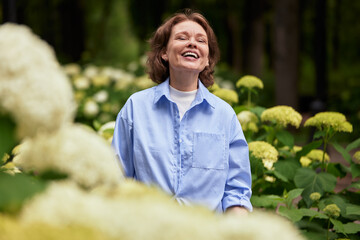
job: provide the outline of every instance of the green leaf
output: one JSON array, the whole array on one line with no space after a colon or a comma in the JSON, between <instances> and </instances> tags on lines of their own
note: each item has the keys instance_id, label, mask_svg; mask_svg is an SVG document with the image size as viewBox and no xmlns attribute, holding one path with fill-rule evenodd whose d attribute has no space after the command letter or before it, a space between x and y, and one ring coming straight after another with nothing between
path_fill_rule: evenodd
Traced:
<instances>
[{"instance_id":1,"label":"green leaf","mask_svg":"<svg viewBox=\"0 0 360 240\"><path fill-rule=\"evenodd\" d=\"M360 215L360 206L358 205L351 204L347 204L346 207L346 215Z\"/></svg>"},{"instance_id":2,"label":"green leaf","mask_svg":"<svg viewBox=\"0 0 360 240\"><path fill-rule=\"evenodd\" d=\"M25 201L30 198L34 195L44 190L46 186L46 184L30 176L23 174L17 174L13 176L5 173L0 173L0 212L15 213L19 211Z\"/></svg>"},{"instance_id":3,"label":"green leaf","mask_svg":"<svg viewBox=\"0 0 360 240\"><path fill-rule=\"evenodd\" d=\"M288 160L288 159L286 160L280 160L278 161L274 164L275 172L279 173L283 176L290 180L293 180L296 172L296 170L300 168L300 164L294 161Z\"/></svg>"},{"instance_id":4,"label":"green leaf","mask_svg":"<svg viewBox=\"0 0 360 240\"><path fill-rule=\"evenodd\" d=\"M309 217L312 218L326 219L330 218L326 215L322 213L311 209L306 208L302 208L298 210L303 214L301 215Z\"/></svg>"},{"instance_id":5,"label":"green leaf","mask_svg":"<svg viewBox=\"0 0 360 240\"><path fill-rule=\"evenodd\" d=\"M62 180L68 178L68 175L55 170L47 170L38 175L38 177L46 181L53 180Z\"/></svg>"},{"instance_id":6,"label":"green leaf","mask_svg":"<svg viewBox=\"0 0 360 240\"><path fill-rule=\"evenodd\" d=\"M276 134L276 138L283 144L290 147L291 149L294 145L294 136L287 131L283 130L284 131L278 131Z\"/></svg>"},{"instance_id":7,"label":"green leaf","mask_svg":"<svg viewBox=\"0 0 360 240\"><path fill-rule=\"evenodd\" d=\"M321 138L325 136L326 136L326 131L316 131L314 135L313 134L313 139L316 139Z\"/></svg>"},{"instance_id":8,"label":"green leaf","mask_svg":"<svg viewBox=\"0 0 360 240\"><path fill-rule=\"evenodd\" d=\"M301 220L303 216L303 214L297 209L289 209L284 206L280 206L278 211L280 215L285 217L289 219L293 222L296 222Z\"/></svg>"},{"instance_id":9,"label":"green leaf","mask_svg":"<svg viewBox=\"0 0 360 240\"><path fill-rule=\"evenodd\" d=\"M95 119L93 122L93 127L94 127L96 131L98 131L102 125L99 121Z\"/></svg>"},{"instance_id":10,"label":"green leaf","mask_svg":"<svg viewBox=\"0 0 360 240\"><path fill-rule=\"evenodd\" d=\"M360 138L358 138L358 139L354 141L347 146L345 150L348 152L356 148L360 147Z\"/></svg>"},{"instance_id":11,"label":"green leaf","mask_svg":"<svg viewBox=\"0 0 360 240\"><path fill-rule=\"evenodd\" d=\"M354 234L360 232L360 224L355 223L351 222L350 223L344 224L343 223L344 231L345 233L350 234Z\"/></svg>"},{"instance_id":12,"label":"green leaf","mask_svg":"<svg viewBox=\"0 0 360 240\"><path fill-rule=\"evenodd\" d=\"M358 164L356 164L352 162L351 165L351 171L352 177L353 179L359 176L360 176L360 165Z\"/></svg>"},{"instance_id":13,"label":"green leaf","mask_svg":"<svg viewBox=\"0 0 360 240\"><path fill-rule=\"evenodd\" d=\"M310 152L312 150L320 147L322 143L322 140L317 140L319 141L314 141L308 144L303 147L302 146L302 150L296 153L296 158L299 159L300 159L300 157L304 156Z\"/></svg>"},{"instance_id":14,"label":"green leaf","mask_svg":"<svg viewBox=\"0 0 360 240\"><path fill-rule=\"evenodd\" d=\"M334 142L333 144L332 142L332 145L343 157L348 163L352 163L352 158L350 154L340 145L338 143Z\"/></svg>"},{"instance_id":15,"label":"green leaf","mask_svg":"<svg viewBox=\"0 0 360 240\"><path fill-rule=\"evenodd\" d=\"M241 112L241 111L248 110L248 107L243 105L239 105L241 106L235 106L234 109L235 113L237 114Z\"/></svg>"},{"instance_id":16,"label":"green leaf","mask_svg":"<svg viewBox=\"0 0 360 240\"><path fill-rule=\"evenodd\" d=\"M251 198L251 202L253 206L258 207L272 208L276 208L278 204L283 202L285 200L281 197L276 195L262 195L260 196L252 196Z\"/></svg>"},{"instance_id":17,"label":"green leaf","mask_svg":"<svg viewBox=\"0 0 360 240\"><path fill-rule=\"evenodd\" d=\"M337 177L343 178L344 177L345 177L347 172L345 170L342 166L342 164L338 163L328 163L327 168L327 172Z\"/></svg>"},{"instance_id":18,"label":"green leaf","mask_svg":"<svg viewBox=\"0 0 360 240\"><path fill-rule=\"evenodd\" d=\"M17 142L15 132L16 125L15 124L10 117L6 116L0 114L0 161L1 159L5 153L9 153L14 146L15 148L15 146Z\"/></svg>"},{"instance_id":19,"label":"green leaf","mask_svg":"<svg viewBox=\"0 0 360 240\"><path fill-rule=\"evenodd\" d=\"M342 233L346 235L345 229L343 223L340 221L336 220L332 218L330 218L330 220L334 226L334 230L337 232Z\"/></svg>"},{"instance_id":20,"label":"green leaf","mask_svg":"<svg viewBox=\"0 0 360 240\"><path fill-rule=\"evenodd\" d=\"M254 107L249 110L254 113L260 118L261 118L261 115L264 110L266 110L266 108L258 106Z\"/></svg>"},{"instance_id":21,"label":"green leaf","mask_svg":"<svg viewBox=\"0 0 360 240\"><path fill-rule=\"evenodd\" d=\"M284 182L288 182L288 178L281 173L275 170L273 172L274 176Z\"/></svg>"},{"instance_id":22,"label":"green leaf","mask_svg":"<svg viewBox=\"0 0 360 240\"><path fill-rule=\"evenodd\" d=\"M355 188L356 189L360 190L360 182L354 182L356 183L352 183L347 189Z\"/></svg>"},{"instance_id":23,"label":"green leaf","mask_svg":"<svg viewBox=\"0 0 360 240\"><path fill-rule=\"evenodd\" d=\"M254 174L258 177L263 175L264 171L264 166L261 160L258 159L252 156L254 155L250 154L250 158L251 172Z\"/></svg>"},{"instance_id":24,"label":"green leaf","mask_svg":"<svg viewBox=\"0 0 360 240\"><path fill-rule=\"evenodd\" d=\"M304 188L304 190L302 194L302 196L308 207L311 206L312 201L310 198L310 194L314 192L318 192L323 195L324 192L331 192L335 188L337 180L336 177L330 174L322 172L322 173L317 174L314 170L306 168L302 168L298 169L294 178L294 181L297 188Z\"/></svg>"},{"instance_id":25,"label":"green leaf","mask_svg":"<svg viewBox=\"0 0 360 240\"><path fill-rule=\"evenodd\" d=\"M286 204L289 209L292 205L292 202L293 200L301 195L304 189L300 188L301 189L294 189L288 192L286 199Z\"/></svg>"}]
</instances>

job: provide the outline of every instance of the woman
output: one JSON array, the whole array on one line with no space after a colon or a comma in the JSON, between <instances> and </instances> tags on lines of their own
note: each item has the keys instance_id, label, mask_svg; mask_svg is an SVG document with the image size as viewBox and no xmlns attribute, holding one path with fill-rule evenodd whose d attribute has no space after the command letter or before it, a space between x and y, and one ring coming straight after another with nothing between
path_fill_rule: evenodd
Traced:
<instances>
[{"instance_id":1,"label":"woman","mask_svg":"<svg viewBox=\"0 0 360 240\"><path fill-rule=\"evenodd\" d=\"M252 210L252 206L250 202L251 192L251 174L250 170L247 144L235 113L227 103L209 92L207 88L214 83L213 77L214 67L218 59L219 52L215 35L207 21L201 14L188 11L176 14L159 27L150 41L151 49L148 60L148 70L150 78L160 85L135 93L128 100L118 115L112 144L127 177L133 178L144 183L158 186L171 195L180 203L205 205L209 208L218 212L230 211L242 214Z\"/></svg>"}]
</instances>

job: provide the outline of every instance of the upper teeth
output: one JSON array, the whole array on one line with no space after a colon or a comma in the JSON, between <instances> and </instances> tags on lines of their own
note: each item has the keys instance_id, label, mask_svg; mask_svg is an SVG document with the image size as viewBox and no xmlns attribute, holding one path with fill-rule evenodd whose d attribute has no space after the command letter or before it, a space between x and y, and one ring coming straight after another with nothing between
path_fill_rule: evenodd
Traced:
<instances>
[{"instance_id":1,"label":"upper teeth","mask_svg":"<svg viewBox=\"0 0 360 240\"><path fill-rule=\"evenodd\" d=\"M195 58L198 58L198 55L195 53L191 52L187 52L182 55L186 57L188 56L191 56Z\"/></svg>"}]
</instances>

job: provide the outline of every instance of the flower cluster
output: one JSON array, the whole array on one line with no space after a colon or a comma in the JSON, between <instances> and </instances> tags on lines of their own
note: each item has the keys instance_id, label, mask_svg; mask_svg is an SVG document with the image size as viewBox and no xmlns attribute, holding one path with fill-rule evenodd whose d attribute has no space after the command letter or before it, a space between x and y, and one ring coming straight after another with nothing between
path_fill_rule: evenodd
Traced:
<instances>
[{"instance_id":1,"label":"flower cluster","mask_svg":"<svg viewBox=\"0 0 360 240\"><path fill-rule=\"evenodd\" d=\"M309 158L305 156L302 156L299 161L300 161L301 166L304 167L308 167L312 162L313 161Z\"/></svg>"},{"instance_id":2,"label":"flower cluster","mask_svg":"<svg viewBox=\"0 0 360 240\"><path fill-rule=\"evenodd\" d=\"M237 117L241 125L243 130L246 131L248 130L254 132L258 132L258 128L257 123L259 122L258 118L254 113L250 111L244 110L237 114Z\"/></svg>"},{"instance_id":3,"label":"flower cluster","mask_svg":"<svg viewBox=\"0 0 360 240\"><path fill-rule=\"evenodd\" d=\"M312 201L316 201L320 200L321 196L322 195L318 192L314 192L310 194L310 198Z\"/></svg>"},{"instance_id":4,"label":"flower cluster","mask_svg":"<svg viewBox=\"0 0 360 240\"><path fill-rule=\"evenodd\" d=\"M303 239L296 228L288 221L274 214L259 212L251 213L247 218L240 218L235 215L216 215L204 208L196 206L191 207L180 206L167 195L155 188L149 187L137 182L128 180L114 188L109 189L102 187L95 189L91 192L87 192L81 189L76 185L67 182L57 183L52 183L45 192L36 196L26 204L19 219L23 225L38 223L47 223L53 227L70 226L80 226L104 233L106 239L147 239L151 240L166 239L202 239L206 240L235 239L251 239L255 240L270 239L290 239L299 240ZM262 227L260 232L258 227L260 222Z\"/></svg>"},{"instance_id":5,"label":"flower cluster","mask_svg":"<svg viewBox=\"0 0 360 240\"><path fill-rule=\"evenodd\" d=\"M52 48L38 37L32 33L28 27L8 23L0 26L0 107L12 116L17 124L17 131L20 138L27 136L34 136L37 132L42 131L51 132L59 128L62 124L71 122L73 120L76 107L70 83L61 68L56 59Z\"/></svg>"},{"instance_id":6,"label":"flower cluster","mask_svg":"<svg viewBox=\"0 0 360 240\"><path fill-rule=\"evenodd\" d=\"M51 170L66 174L71 179L83 186L88 187L93 187L100 184L116 184L121 181L122 177L121 169L115 160L115 155L108 143L101 138L94 132L81 126L73 125L66 125L54 133L49 134L45 133L39 134L35 137L24 141L21 148L20 153L15 161L16 166L25 171L35 171L39 173L45 172Z\"/></svg>"},{"instance_id":7,"label":"flower cluster","mask_svg":"<svg viewBox=\"0 0 360 240\"><path fill-rule=\"evenodd\" d=\"M287 125L291 125L296 127L297 129L300 125L302 120L302 116L290 106L276 106L265 110L261 115L261 121L265 122L266 121L274 122L277 126L282 127L286 127Z\"/></svg>"},{"instance_id":8,"label":"flower cluster","mask_svg":"<svg viewBox=\"0 0 360 240\"><path fill-rule=\"evenodd\" d=\"M358 161L359 163L360 161L360 151L356 151L358 152L355 152L354 156L353 154L354 159Z\"/></svg>"},{"instance_id":9,"label":"flower cluster","mask_svg":"<svg viewBox=\"0 0 360 240\"><path fill-rule=\"evenodd\" d=\"M245 75L236 82L236 87L241 88L239 87L244 87L250 89L254 88L258 88L263 89L263 82L258 78L254 76L250 75Z\"/></svg>"},{"instance_id":10,"label":"flower cluster","mask_svg":"<svg viewBox=\"0 0 360 240\"><path fill-rule=\"evenodd\" d=\"M307 157L313 161L322 161L324 153L324 151L319 149L314 149L310 151L306 156ZM328 154L326 153L325 152L324 161L329 162L330 160L330 158Z\"/></svg>"},{"instance_id":11,"label":"flower cluster","mask_svg":"<svg viewBox=\"0 0 360 240\"><path fill-rule=\"evenodd\" d=\"M337 132L352 132L353 130L352 124L348 122L343 114L336 112L321 112L310 118L305 122L304 126L310 126L318 128L320 130L332 129Z\"/></svg>"},{"instance_id":12,"label":"flower cluster","mask_svg":"<svg viewBox=\"0 0 360 240\"><path fill-rule=\"evenodd\" d=\"M323 210L324 213L330 217L336 218L340 216L341 211L339 207L335 204L330 204L326 206Z\"/></svg>"},{"instance_id":13,"label":"flower cluster","mask_svg":"<svg viewBox=\"0 0 360 240\"><path fill-rule=\"evenodd\" d=\"M254 157L262 160L263 163L265 168L269 170L273 169L273 165L278 159L278 151L270 144L266 142L262 141L254 141L249 143L249 150Z\"/></svg>"},{"instance_id":14,"label":"flower cluster","mask_svg":"<svg viewBox=\"0 0 360 240\"><path fill-rule=\"evenodd\" d=\"M133 73L129 72L119 68L109 67L100 67L92 65L86 66L83 68L76 64L73 63L63 66L63 70L71 80L72 85L75 92L75 99L79 107L78 108L77 117L86 119L83 120L91 120L95 119L101 123L104 123L113 120L126 100L133 92L154 86L156 84L146 75L138 77Z\"/></svg>"},{"instance_id":15,"label":"flower cluster","mask_svg":"<svg viewBox=\"0 0 360 240\"><path fill-rule=\"evenodd\" d=\"M44 222L40 223L19 224L19 221L15 218L5 215L0 214L0 223L1 239L14 240L48 240L50 239L55 240L59 239L76 240L82 239L91 240L98 240L109 239L109 237L104 236L105 234L95 230L81 226L66 226L56 227Z\"/></svg>"},{"instance_id":16,"label":"flower cluster","mask_svg":"<svg viewBox=\"0 0 360 240\"><path fill-rule=\"evenodd\" d=\"M238 94L234 90L223 88L214 89L212 93L225 101L231 105L238 103Z\"/></svg>"},{"instance_id":17,"label":"flower cluster","mask_svg":"<svg viewBox=\"0 0 360 240\"><path fill-rule=\"evenodd\" d=\"M300 162L303 167L305 167L309 166L312 162L317 161L321 162L323 160L323 156L325 162L329 162L330 160L330 158L328 154L326 152L324 155L324 151L319 149L312 149L306 156L302 156L300 159Z\"/></svg>"}]
</instances>

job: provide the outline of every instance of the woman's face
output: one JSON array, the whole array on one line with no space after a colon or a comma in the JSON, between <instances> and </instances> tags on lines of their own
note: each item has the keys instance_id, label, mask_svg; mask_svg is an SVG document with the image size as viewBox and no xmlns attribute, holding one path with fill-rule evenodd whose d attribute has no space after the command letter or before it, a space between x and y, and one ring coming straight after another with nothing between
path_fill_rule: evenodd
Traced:
<instances>
[{"instance_id":1,"label":"woman's face","mask_svg":"<svg viewBox=\"0 0 360 240\"><path fill-rule=\"evenodd\" d=\"M173 26L172 30L167 46L166 52L161 56L164 60L169 62L170 71L190 71L195 73L199 73L204 70L205 67L209 65L208 54L209 56L209 50L207 34L201 25L193 21L188 20L179 23Z\"/></svg>"}]
</instances>

